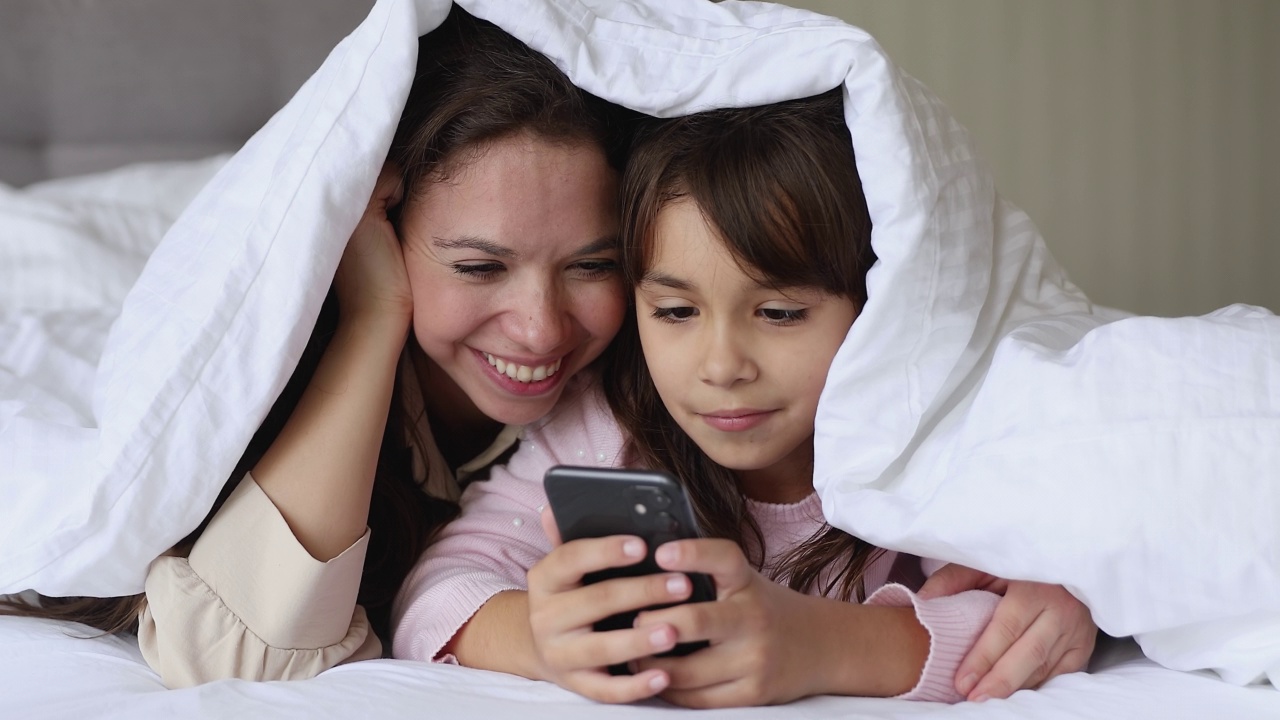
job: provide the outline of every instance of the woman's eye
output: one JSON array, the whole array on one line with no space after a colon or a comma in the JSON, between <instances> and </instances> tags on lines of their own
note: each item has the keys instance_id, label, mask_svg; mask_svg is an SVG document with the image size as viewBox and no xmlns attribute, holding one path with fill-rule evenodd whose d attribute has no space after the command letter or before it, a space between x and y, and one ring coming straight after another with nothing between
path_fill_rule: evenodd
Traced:
<instances>
[{"instance_id":1,"label":"woman's eye","mask_svg":"<svg viewBox=\"0 0 1280 720\"><path fill-rule=\"evenodd\" d=\"M489 279L496 275L506 268L500 263L490 262L483 262L479 263L458 263L451 266L455 273L466 278L480 280Z\"/></svg>"},{"instance_id":2,"label":"woman's eye","mask_svg":"<svg viewBox=\"0 0 1280 720\"><path fill-rule=\"evenodd\" d=\"M802 322L807 318L808 310L803 308L798 309L762 308L759 312L764 318L772 323L782 325L788 325Z\"/></svg>"},{"instance_id":3,"label":"woman's eye","mask_svg":"<svg viewBox=\"0 0 1280 720\"><path fill-rule=\"evenodd\" d=\"M696 312L695 308L686 306L681 306L677 307L657 307L653 309L651 316L658 320L670 323L677 323L685 321L695 316Z\"/></svg>"},{"instance_id":4,"label":"woman's eye","mask_svg":"<svg viewBox=\"0 0 1280 720\"><path fill-rule=\"evenodd\" d=\"M618 270L618 264L616 261L604 259L581 260L570 267L581 277L585 279L599 279L614 273Z\"/></svg>"}]
</instances>

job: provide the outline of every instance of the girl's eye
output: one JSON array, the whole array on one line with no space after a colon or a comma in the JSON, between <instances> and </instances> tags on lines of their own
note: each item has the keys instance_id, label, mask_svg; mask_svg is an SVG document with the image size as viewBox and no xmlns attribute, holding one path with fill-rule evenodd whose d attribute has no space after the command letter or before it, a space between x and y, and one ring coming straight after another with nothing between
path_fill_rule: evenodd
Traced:
<instances>
[{"instance_id":1,"label":"girl's eye","mask_svg":"<svg viewBox=\"0 0 1280 720\"><path fill-rule=\"evenodd\" d=\"M765 319L774 324L781 325L790 325L802 322L806 319L808 312L806 308L794 309L766 308L762 308L759 312Z\"/></svg>"},{"instance_id":2,"label":"girl's eye","mask_svg":"<svg viewBox=\"0 0 1280 720\"><path fill-rule=\"evenodd\" d=\"M491 262L478 262L476 263L457 263L452 265L452 270L458 275L468 279L481 280L491 279L505 269L501 263Z\"/></svg>"},{"instance_id":3,"label":"girl's eye","mask_svg":"<svg viewBox=\"0 0 1280 720\"><path fill-rule=\"evenodd\" d=\"M582 279L590 280L601 279L618 271L618 262L606 259L592 259L580 261L571 266L575 273Z\"/></svg>"},{"instance_id":4,"label":"girl's eye","mask_svg":"<svg viewBox=\"0 0 1280 720\"><path fill-rule=\"evenodd\" d=\"M674 324L686 321L694 317L697 313L695 308L687 306L681 306L677 307L655 307L650 316L660 321Z\"/></svg>"}]
</instances>

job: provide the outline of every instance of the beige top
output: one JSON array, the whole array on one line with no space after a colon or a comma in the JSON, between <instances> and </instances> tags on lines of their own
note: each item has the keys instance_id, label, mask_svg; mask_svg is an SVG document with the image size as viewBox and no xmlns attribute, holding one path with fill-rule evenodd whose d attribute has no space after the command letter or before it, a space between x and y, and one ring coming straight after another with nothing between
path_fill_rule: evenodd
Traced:
<instances>
[{"instance_id":1,"label":"beige top","mask_svg":"<svg viewBox=\"0 0 1280 720\"><path fill-rule=\"evenodd\" d=\"M139 619L138 641L143 655L168 688L179 688L225 678L269 680L310 678L340 663L381 657L383 645L371 630L364 609L356 603L369 535L368 531L340 555L325 563L314 559L297 540L280 513L250 475L244 478L198 539L188 557L164 556L152 563L145 585L146 603ZM422 434L428 446L424 492L456 499L459 487L428 430ZM507 426L484 453L457 470L460 480L487 466L518 440L521 426Z\"/></svg>"}]
</instances>

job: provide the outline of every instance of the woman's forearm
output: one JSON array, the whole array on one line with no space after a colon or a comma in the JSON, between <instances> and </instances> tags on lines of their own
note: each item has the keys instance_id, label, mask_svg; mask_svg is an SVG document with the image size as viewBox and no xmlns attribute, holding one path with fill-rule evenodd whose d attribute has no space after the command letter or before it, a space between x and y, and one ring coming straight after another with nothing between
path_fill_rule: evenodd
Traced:
<instances>
[{"instance_id":1,"label":"woman's forearm","mask_svg":"<svg viewBox=\"0 0 1280 720\"><path fill-rule=\"evenodd\" d=\"M281 433L252 471L255 480L279 510L300 543L316 560L329 561L361 537L366 529L374 475L395 380L396 367L408 332L408 319L385 315L373 318L343 318L300 400Z\"/></svg>"}]
</instances>

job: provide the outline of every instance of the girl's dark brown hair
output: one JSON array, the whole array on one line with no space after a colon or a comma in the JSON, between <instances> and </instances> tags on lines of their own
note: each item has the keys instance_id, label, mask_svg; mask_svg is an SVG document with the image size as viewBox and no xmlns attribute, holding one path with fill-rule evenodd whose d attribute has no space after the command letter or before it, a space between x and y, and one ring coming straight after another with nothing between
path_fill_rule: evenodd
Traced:
<instances>
[{"instance_id":1,"label":"girl's dark brown hair","mask_svg":"<svg viewBox=\"0 0 1280 720\"><path fill-rule=\"evenodd\" d=\"M656 251L655 224L661 210L674 201L693 200L746 275L775 288L816 287L862 306L866 299L865 275L876 259L870 244L871 223L843 113L840 88L818 96L753 108L715 110L648 124L638 133L623 179L622 264L625 279L634 288L649 269ZM604 373L606 396L629 437L628 461L670 472L685 486L704 534L736 541L756 567L764 570L765 539L750 514L734 473L708 458L670 416L655 388L642 354L633 310L619 333ZM864 600L862 576L879 549L829 524L785 556L771 572L795 590Z\"/></svg>"},{"instance_id":2,"label":"girl's dark brown hair","mask_svg":"<svg viewBox=\"0 0 1280 720\"><path fill-rule=\"evenodd\" d=\"M401 170L407 204L480 153L491 141L525 132L547 141L602 148L612 167L621 170L635 116L577 88L546 58L490 23L470 16L455 5L442 25L421 38L415 78L387 158ZM384 639L389 638L390 606L401 583L436 531L457 514L456 504L426 495L413 478L411 443L425 460L425 439L417 435L418 418L409 417L398 377L376 470L369 520L371 532L358 600L365 607L374 631ZM305 390L337 326L339 308L331 291L294 373L249 444L204 522L174 549L185 555L237 484L254 467L279 434ZM38 606L0 598L0 613L78 621L108 633L135 630L145 595L109 598L40 598ZM412 336L405 347L417 350Z\"/></svg>"}]
</instances>

